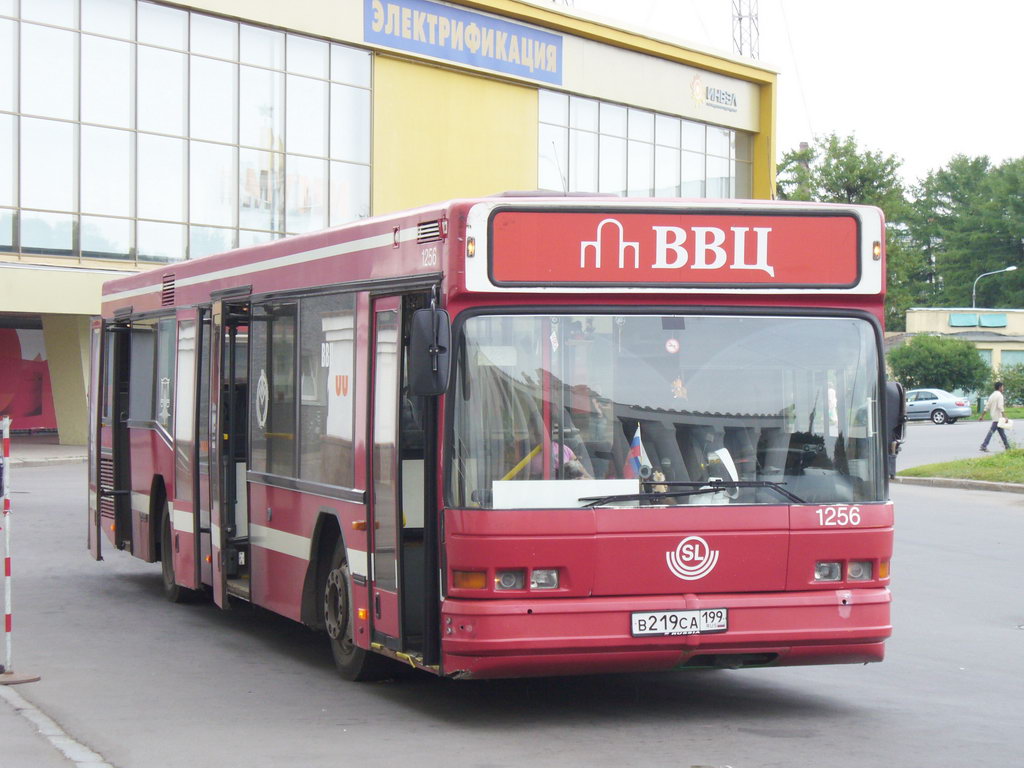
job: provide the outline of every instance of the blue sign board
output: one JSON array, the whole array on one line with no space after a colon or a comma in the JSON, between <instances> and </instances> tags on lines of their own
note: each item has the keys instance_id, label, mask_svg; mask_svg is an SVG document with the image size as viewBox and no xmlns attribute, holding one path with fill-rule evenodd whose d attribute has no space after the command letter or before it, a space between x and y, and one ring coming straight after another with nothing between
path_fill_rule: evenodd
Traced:
<instances>
[{"instance_id":1,"label":"blue sign board","mask_svg":"<svg viewBox=\"0 0 1024 768\"><path fill-rule=\"evenodd\" d=\"M515 76L562 85L562 36L494 17L426 0L364 0L364 38L366 42Z\"/></svg>"}]
</instances>

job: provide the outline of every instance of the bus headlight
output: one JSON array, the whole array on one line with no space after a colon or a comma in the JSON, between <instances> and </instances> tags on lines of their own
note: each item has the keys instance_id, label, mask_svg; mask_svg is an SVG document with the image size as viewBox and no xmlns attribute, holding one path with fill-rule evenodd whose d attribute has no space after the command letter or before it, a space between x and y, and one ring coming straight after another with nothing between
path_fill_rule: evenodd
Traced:
<instances>
[{"instance_id":1,"label":"bus headlight","mask_svg":"<svg viewBox=\"0 0 1024 768\"><path fill-rule=\"evenodd\" d=\"M530 588L537 590L557 589L559 585L558 569L553 568L551 569L532 569L531 576Z\"/></svg>"},{"instance_id":2,"label":"bus headlight","mask_svg":"<svg viewBox=\"0 0 1024 768\"><path fill-rule=\"evenodd\" d=\"M816 563L815 568L814 580L821 582L837 582L841 580L842 576L842 567L841 562L825 561Z\"/></svg>"},{"instance_id":3,"label":"bus headlight","mask_svg":"<svg viewBox=\"0 0 1024 768\"><path fill-rule=\"evenodd\" d=\"M525 571L521 570L505 570L501 571L497 571L495 577L495 589L500 590L520 590L524 589L525 581Z\"/></svg>"},{"instance_id":4,"label":"bus headlight","mask_svg":"<svg viewBox=\"0 0 1024 768\"><path fill-rule=\"evenodd\" d=\"M847 577L849 581L868 581L872 579L872 561L849 561L847 572Z\"/></svg>"}]
</instances>

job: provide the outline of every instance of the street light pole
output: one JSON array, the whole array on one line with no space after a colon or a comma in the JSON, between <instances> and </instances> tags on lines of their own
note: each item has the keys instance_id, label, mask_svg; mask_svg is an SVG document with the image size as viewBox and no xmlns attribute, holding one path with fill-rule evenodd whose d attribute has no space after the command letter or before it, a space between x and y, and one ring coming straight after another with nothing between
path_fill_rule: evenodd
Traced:
<instances>
[{"instance_id":1,"label":"street light pole","mask_svg":"<svg viewBox=\"0 0 1024 768\"><path fill-rule=\"evenodd\" d=\"M972 287L972 309L976 307L976 287L979 280L984 277L1005 272L1008 272L1017 270L1017 265L1012 265L1002 269L984 273L980 275L976 278Z\"/></svg>"}]
</instances>

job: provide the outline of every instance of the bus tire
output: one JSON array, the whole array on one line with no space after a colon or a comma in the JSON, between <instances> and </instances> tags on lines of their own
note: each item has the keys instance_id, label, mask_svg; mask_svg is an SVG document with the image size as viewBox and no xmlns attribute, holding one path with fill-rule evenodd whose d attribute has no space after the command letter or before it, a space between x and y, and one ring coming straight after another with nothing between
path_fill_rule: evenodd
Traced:
<instances>
[{"instance_id":1,"label":"bus tire","mask_svg":"<svg viewBox=\"0 0 1024 768\"><path fill-rule=\"evenodd\" d=\"M169 511L165 505L162 517L161 534L161 544L160 548L163 592L166 599L173 603L181 603L190 601L197 594L192 590L181 586L176 583L172 551L173 534L171 526Z\"/></svg>"},{"instance_id":2,"label":"bus tire","mask_svg":"<svg viewBox=\"0 0 1024 768\"><path fill-rule=\"evenodd\" d=\"M336 667L342 677L351 681L362 681L377 680L387 676L389 671L388 659L358 646L354 640L351 577L345 554L344 542L339 539L334 550L329 571L323 583L323 617Z\"/></svg>"}]
</instances>

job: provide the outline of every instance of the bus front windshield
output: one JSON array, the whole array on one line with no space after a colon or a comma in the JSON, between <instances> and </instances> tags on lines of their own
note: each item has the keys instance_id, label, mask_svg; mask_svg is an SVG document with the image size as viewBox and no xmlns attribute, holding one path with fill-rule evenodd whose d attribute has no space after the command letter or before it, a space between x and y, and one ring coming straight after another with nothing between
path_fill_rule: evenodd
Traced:
<instances>
[{"instance_id":1,"label":"bus front windshield","mask_svg":"<svg viewBox=\"0 0 1024 768\"><path fill-rule=\"evenodd\" d=\"M878 400L879 363L875 332L867 321L854 318L751 316L616 315L602 314L543 315L478 315L465 320L458 343L456 380L448 399L454 414L453 444L448 457L448 502L455 507L508 509L581 506L587 504L623 506L721 504L854 503L883 499L883 462Z\"/></svg>"}]
</instances>

